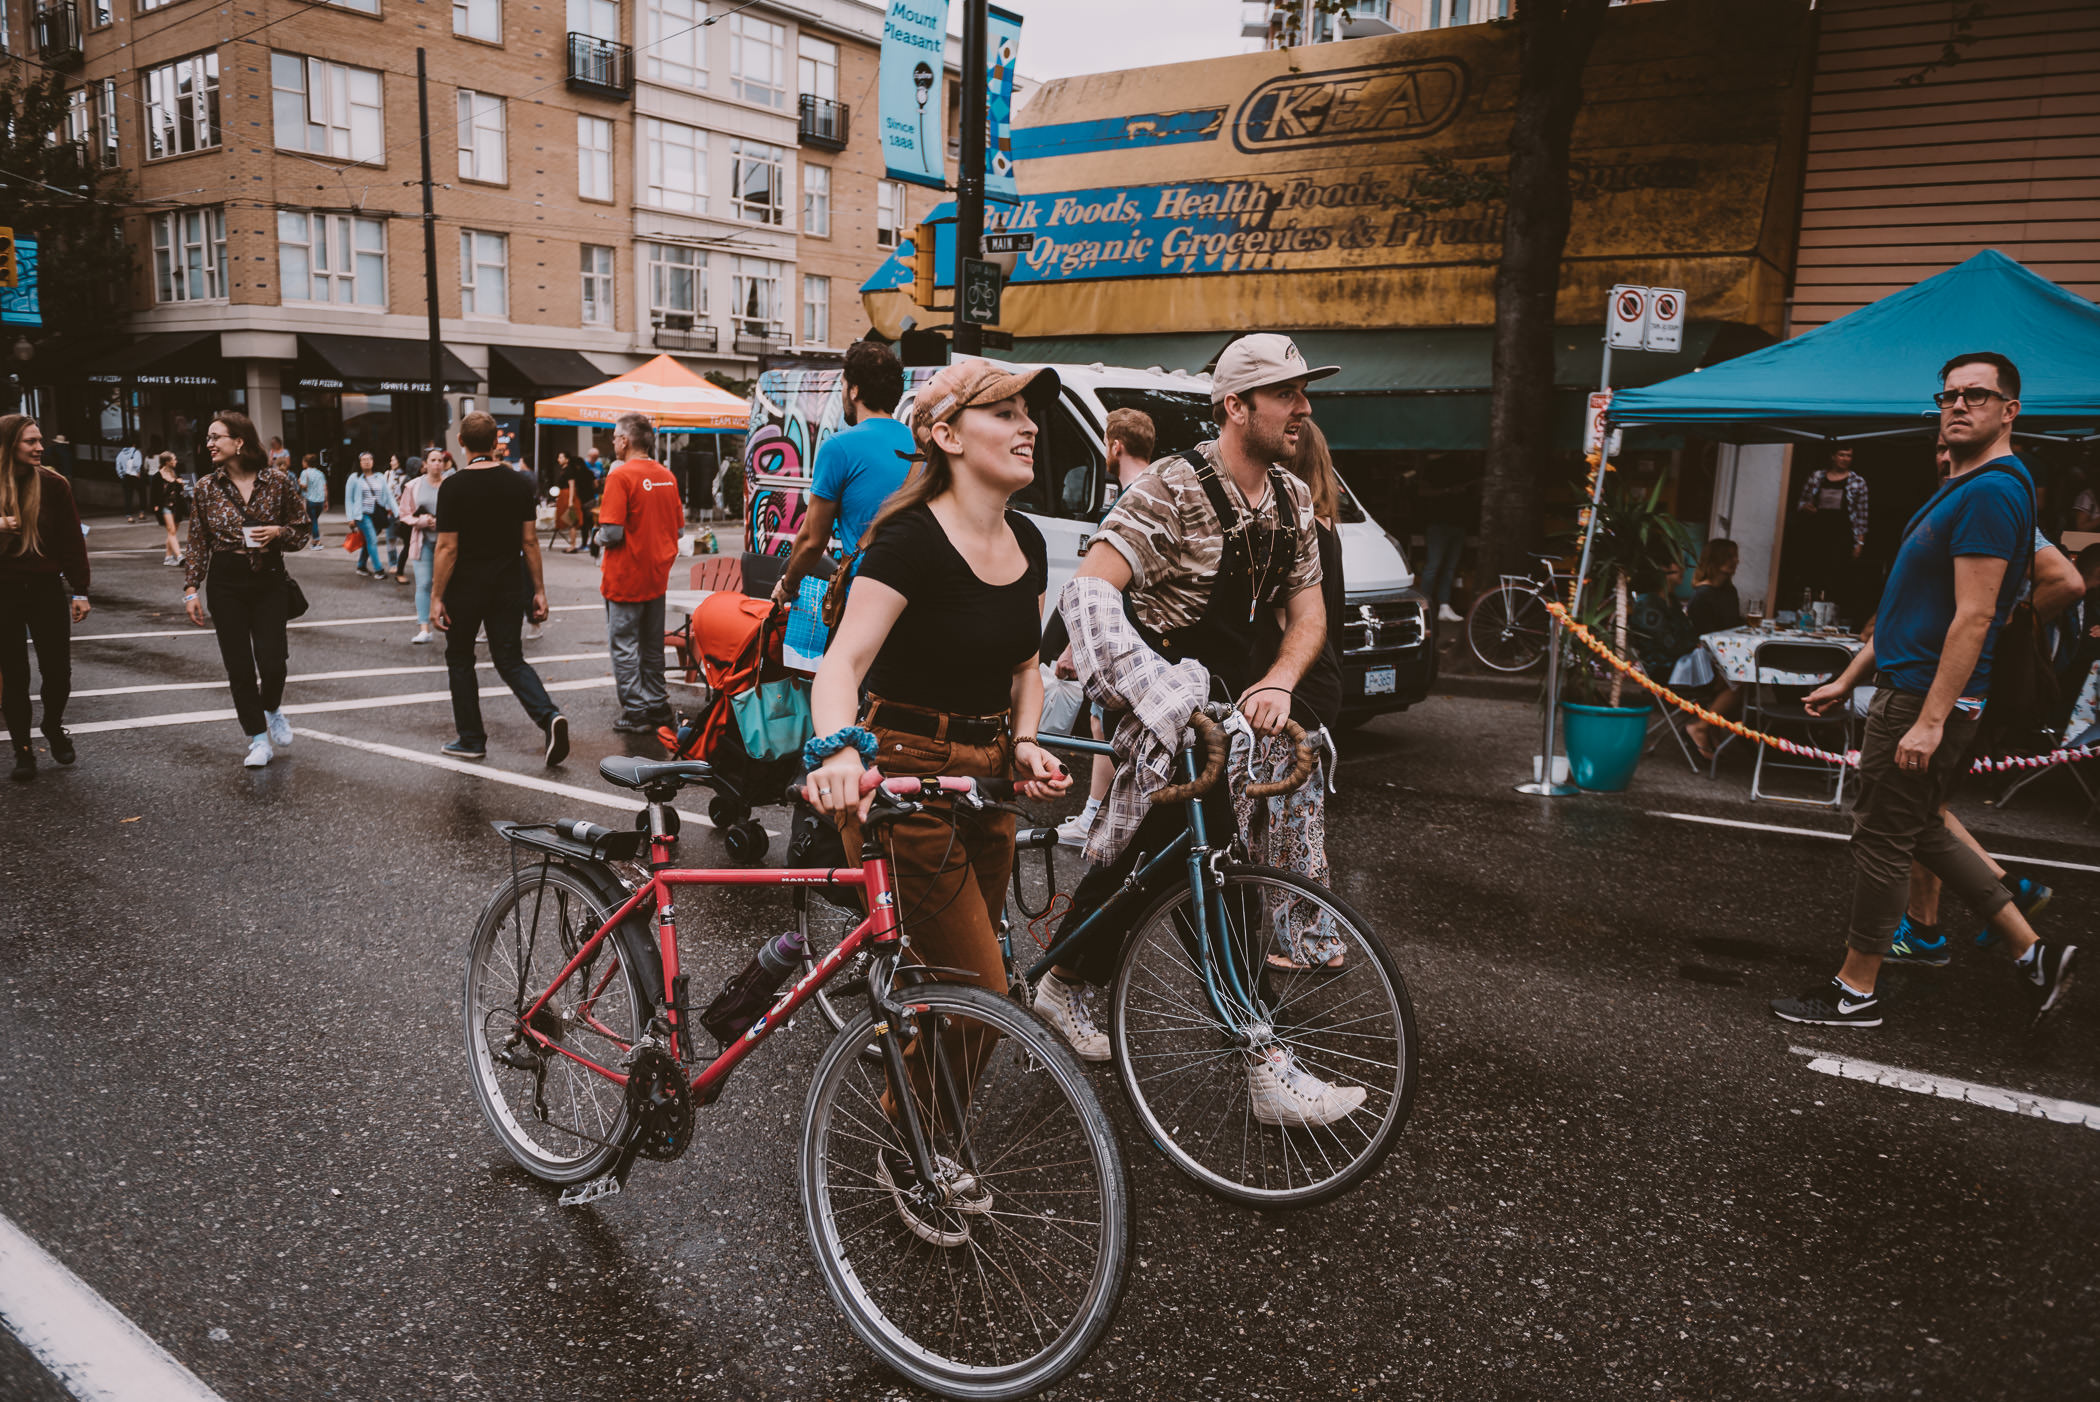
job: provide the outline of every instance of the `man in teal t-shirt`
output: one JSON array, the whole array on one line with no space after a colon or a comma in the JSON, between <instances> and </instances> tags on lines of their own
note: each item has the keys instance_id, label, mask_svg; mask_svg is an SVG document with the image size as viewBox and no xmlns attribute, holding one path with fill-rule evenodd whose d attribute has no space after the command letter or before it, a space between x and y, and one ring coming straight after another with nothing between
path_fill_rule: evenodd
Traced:
<instances>
[{"instance_id":1,"label":"man in teal t-shirt","mask_svg":"<svg viewBox=\"0 0 2100 1402\"><path fill-rule=\"evenodd\" d=\"M845 356L842 391L849 428L823 441L817 452L808 504L789 559L772 596L777 600L792 600L802 577L820 572L834 529L846 557L859 552L866 532L883 503L901 486L911 467L908 456L916 451L910 430L892 416L905 385L903 366L891 349L869 341L855 342Z\"/></svg>"}]
</instances>

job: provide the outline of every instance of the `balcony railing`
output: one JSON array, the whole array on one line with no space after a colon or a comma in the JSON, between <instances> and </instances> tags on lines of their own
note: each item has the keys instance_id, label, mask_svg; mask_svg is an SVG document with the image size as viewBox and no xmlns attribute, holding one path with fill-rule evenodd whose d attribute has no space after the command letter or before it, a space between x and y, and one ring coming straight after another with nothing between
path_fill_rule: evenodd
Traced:
<instances>
[{"instance_id":1,"label":"balcony railing","mask_svg":"<svg viewBox=\"0 0 2100 1402\"><path fill-rule=\"evenodd\" d=\"M786 329L776 326L738 326L733 339L733 352L739 355L763 356L784 353L792 343Z\"/></svg>"},{"instance_id":2,"label":"balcony railing","mask_svg":"<svg viewBox=\"0 0 2100 1402\"><path fill-rule=\"evenodd\" d=\"M711 325L701 325L682 328L657 324L652 327L652 340L654 347L660 350L692 352L714 352L719 345L719 329Z\"/></svg>"},{"instance_id":3,"label":"balcony railing","mask_svg":"<svg viewBox=\"0 0 2100 1402\"><path fill-rule=\"evenodd\" d=\"M40 59L47 65L62 67L78 66L83 60L81 24L77 12L70 2L36 9L33 18L33 33Z\"/></svg>"},{"instance_id":4,"label":"balcony railing","mask_svg":"<svg viewBox=\"0 0 2100 1402\"><path fill-rule=\"evenodd\" d=\"M848 105L810 94L802 94L799 99L798 138L800 144L832 151L844 150L848 139L850 109Z\"/></svg>"},{"instance_id":5,"label":"balcony railing","mask_svg":"<svg viewBox=\"0 0 2100 1402\"><path fill-rule=\"evenodd\" d=\"M634 83L632 49L627 45L571 31L568 35L566 78L568 88L579 92L625 100L631 97Z\"/></svg>"}]
</instances>

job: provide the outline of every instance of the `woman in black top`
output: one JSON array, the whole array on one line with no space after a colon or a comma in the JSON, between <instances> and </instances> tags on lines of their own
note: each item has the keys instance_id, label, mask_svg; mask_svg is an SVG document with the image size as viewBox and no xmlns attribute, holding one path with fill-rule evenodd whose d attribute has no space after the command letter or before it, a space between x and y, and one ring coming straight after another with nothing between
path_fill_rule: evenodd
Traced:
<instances>
[{"instance_id":1,"label":"woman in black top","mask_svg":"<svg viewBox=\"0 0 2100 1402\"><path fill-rule=\"evenodd\" d=\"M172 453L164 452L159 455L156 472L147 482L149 505L155 519L163 525L166 533L166 550L163 565L181 565L185 558L179 542L178 528L189 517L190 505L188 485L180 475L176 458Z\"/></svg>"},{"instance_id":2,"label":"woman in black top","mask_svg":"<svg viewBox=\"0 0 2100 1402\"><path fill-rule=\"evenodd\" d=\"M29 654L33 645L42 682L43 732L53 759L71 765L76 751L61 722L70 693L70 627L88 616L89 562L77 509L66 477L42 464L46 449L39 424L26 414L0 415L0 704L14 752L13 781L33 780L37 765L30 731L32 717Z\"/></svg>"},{"instance_id":3,"label":"woman in black top","mask_svg":"<svg viewBox=\"0 0 2100 1402\"><path fill-rule=\"evenodd\" d=\"M813 751L838 746L809 775L807 799L840 822L849 859L860 852L860 827L873 800L861 797L864 747L887 776L1017 777L1026 797L1061 794L1071 783L1062 766L1034 741L1042 700L1037 648L1048 561L1043 537L1025 517L1004 508L1010 495L1034 482L1037 433L1028 402L1054 399L1059 384L1053 371L1009 374L981 360L963 360L940 372L919 391L911 427L924 462L876 515L846 608L812 686ZM893 822L886 828L900 908L914 957L928 964L970 970L977 984L1003 996L1008 986L996 926L1014 860L1013 815L929 812ZM990 1047L956 1045L948 1053L972 1081ZM880 1168L894 1191L910 1169L908 1157L885 1151Z\"/></svg>"},{"instance_id":4,"label":"woman in black top","mask_svg":"<svg viewBox=\"0 0 2100 1402\"><path fill-rule=\"evenodd\" d=\"M1692 626L1700 636L1740 627L1743 619L1734 580L1739 564L1739 547L1727 538L1716 538L1706 543L1694 572L1694 594L1687 608ZM1687 723L1687 733L1703 758L1712 759L1720 739L1720 732L1708 723L1697 719ZM1740 702L1740 694L1723 675L1708 708L1721 715L1732 714Z\"/></svg>"}]
</instances>

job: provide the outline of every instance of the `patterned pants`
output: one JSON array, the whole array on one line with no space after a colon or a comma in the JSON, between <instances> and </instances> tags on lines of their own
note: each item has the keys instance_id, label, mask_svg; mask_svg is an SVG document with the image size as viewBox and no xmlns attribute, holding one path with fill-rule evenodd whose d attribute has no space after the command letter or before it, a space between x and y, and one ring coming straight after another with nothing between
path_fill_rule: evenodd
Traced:
<instances>
[{"instance_id":1,"label":"patterned pants","mask_svg":"<svg viewBox=\"0 0 2100 1402\"><path fill-rule=\"evenodd\" d=\"M1325 887L1331 877L1323 823L1329 758L1324 752L1306 783L1289 794L1256 802L1236 795L1243 831L1248 832L1250 852L1255 862L1289 871ZM1276 935L1276 951L1298 966L1322 964L1345 952L1346 942L1335 932L1332 916L1315 903L1299 898L1281 897L1272 902L1268 917ZM1292 749L1280 736L1261 740L1249 773L1258 780L1274 780L1290 770ZM1313 737L1325 748L1323 734Z\"/></svg>"}]
</instances>

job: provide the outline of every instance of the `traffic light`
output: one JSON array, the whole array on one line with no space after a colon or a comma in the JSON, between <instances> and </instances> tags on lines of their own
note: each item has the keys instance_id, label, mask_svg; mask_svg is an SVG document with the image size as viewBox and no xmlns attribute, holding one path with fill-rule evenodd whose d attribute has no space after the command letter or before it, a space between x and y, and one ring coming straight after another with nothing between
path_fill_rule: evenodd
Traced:
<instances>
[{"instance_id":1,"label":"traffic light","mask_svg":"<svg viewBox=\"0 0 2100 1402\"><path fill-rule=\"evenodd\" d=\"M919 223L912 232L912 253L907 261L913 272L912 299L919 307L930 310L936 309L938 293L935 280L936 256L936 231L933 223Z\"/></svg>"},{"instance_id":2,"label":"traffic light","mask_svg":"<svg viewBox=\"0 0 2100 1402\"><path fill-rule=\"evenodd\" d=\"M15 288L18 284L19 276L12 228L0 228L0 288Z\"/></svg>"}]
</instances>

